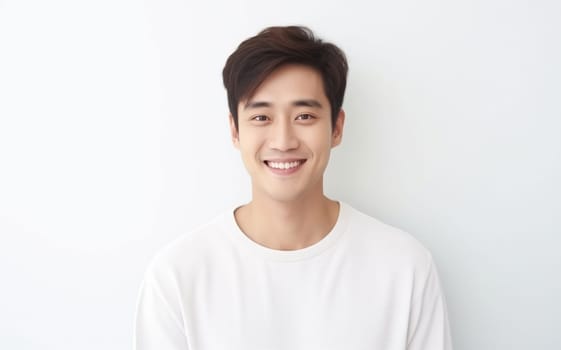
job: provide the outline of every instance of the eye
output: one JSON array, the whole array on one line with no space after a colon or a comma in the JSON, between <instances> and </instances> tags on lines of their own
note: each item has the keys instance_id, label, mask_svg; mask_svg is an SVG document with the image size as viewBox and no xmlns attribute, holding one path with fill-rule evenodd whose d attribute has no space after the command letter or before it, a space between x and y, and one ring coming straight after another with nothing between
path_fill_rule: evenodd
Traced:
<instances>
[{"instance_id":1,"label":"eye","mask_svg":"<svg viewBox=\"0 0 561 350\"><path fill-rule=\"evenodd\" d=\"M263 115L257 115L252 118L252 120L257 121L267 121L269 118L267 116Z\"/></svg>"},{"instance_id":2,"label":"eye","mask_svg":"<svg viewBox=\"0 0 561 350\"><path fill-rule=\"evenodd\" d=\"M310 114L304 113L305 114L301 114L296 117L296 120L305 120L305 121L314 119L315 118L314 116Z\"/></svg>"}]
</instances>

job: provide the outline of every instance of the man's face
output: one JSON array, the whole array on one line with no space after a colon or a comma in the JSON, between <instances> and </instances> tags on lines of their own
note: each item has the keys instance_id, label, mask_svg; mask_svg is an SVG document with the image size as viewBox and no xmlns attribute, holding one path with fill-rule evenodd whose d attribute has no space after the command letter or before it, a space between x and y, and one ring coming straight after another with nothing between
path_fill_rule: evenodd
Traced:
<instances>
[{"instance_id":1,"label":"man's face","mask_svg":"<svg viewBox=\"0 0 561 350\"><path fill-rule=\"evenodd\" d=\"M322 77L316 70L307 66L299 65L284 65L268 76L249 100L241 101L238 106L238 131L230 117L230 124L234 145L240 150L243 161L251 177L254 199L261 196L280 201L289 201L301 199L305 196L323 195L323 174L328 163L331 148L340 144L345 114L341 111L334 128L332 129L330 104L324 92Z\"/></svg>"}]
</instances>

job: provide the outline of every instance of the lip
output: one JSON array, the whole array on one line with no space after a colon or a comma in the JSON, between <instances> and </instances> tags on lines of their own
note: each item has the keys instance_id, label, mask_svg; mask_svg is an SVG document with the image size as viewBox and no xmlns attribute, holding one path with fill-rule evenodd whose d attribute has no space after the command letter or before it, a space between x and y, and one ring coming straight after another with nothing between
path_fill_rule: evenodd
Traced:
<instances>
[{"instance_id":1,"label":"lip","mask_svg":"<svg viewBox=\"0 0 561 350\"><path fill-rule=\"evenodd\" d=\"M284 176L292 175L302 168L303 165L306 161L306 159L298 158L286 158L282 159L268 159L263 161L265 167L274 174ZM285 169L273 168L268 165L269 162L277 162L284 163L297 162L301 163L297 166L292 168Z\"/></svg>"}]
</instances>

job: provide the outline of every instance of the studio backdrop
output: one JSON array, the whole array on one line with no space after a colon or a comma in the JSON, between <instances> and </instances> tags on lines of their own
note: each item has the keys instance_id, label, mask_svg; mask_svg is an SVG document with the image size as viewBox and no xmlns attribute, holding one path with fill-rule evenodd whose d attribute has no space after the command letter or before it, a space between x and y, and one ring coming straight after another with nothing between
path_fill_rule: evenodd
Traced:
<instances>
[{"instance_id":1,"label":"studio backdrop","mask_svg":"<svg viewBox=\"0 0 561 350\"><path fill-rule=\"evenodd\" d=\"M561 104L561 2L551 0L391 1L229 1L147 0L53 1L3 0L0 9L0 349L118 350L131 348L137 294L145 268L156 251L175 238L250 197L249 178L229 137L226 96L220 76L226 59L240 41L271 25L307 25L325 40L334 42L347 53L350 69L344 107L347 117L342 144L333 151L326 179L326 193L414 236L434 254L447 300L455 350L561 350L561 228Z\"/></svg>"}]
</instances>

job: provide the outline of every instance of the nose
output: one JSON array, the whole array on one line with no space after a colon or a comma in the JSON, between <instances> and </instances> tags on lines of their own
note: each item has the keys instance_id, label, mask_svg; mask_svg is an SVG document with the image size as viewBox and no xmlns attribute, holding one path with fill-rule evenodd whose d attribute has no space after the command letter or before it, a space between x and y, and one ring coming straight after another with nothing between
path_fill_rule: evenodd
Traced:
<instances>
[{"instance_id":1,"label":"nose","mask_svg":"<svg viewBox=\"0 0 561 350\"><path fill-rule=\"evenodd\" d=\"M298 148L299 144L297 136L295 132L294 127L290 122L290 120L277 120L270 129L270 138L269 147L276 150L285 152L294 149Z\"/></svg>"}]
</instances>

